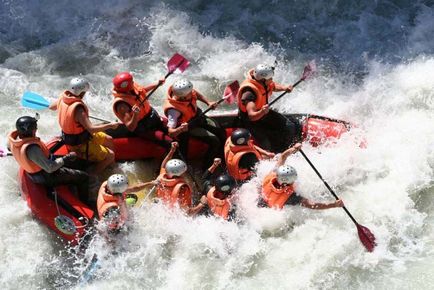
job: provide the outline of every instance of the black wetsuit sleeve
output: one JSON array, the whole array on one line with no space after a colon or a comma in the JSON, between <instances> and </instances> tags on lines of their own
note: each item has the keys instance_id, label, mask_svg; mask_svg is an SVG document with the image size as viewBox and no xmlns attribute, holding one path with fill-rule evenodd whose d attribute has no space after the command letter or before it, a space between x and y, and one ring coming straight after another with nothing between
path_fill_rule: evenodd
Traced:
<instances>
[{"instance_id":1,"label":"black wetsuit sleeve","mask_svg":"<svg viewBox=\"0 0 434 290\"><path fill-rule=\"evenodd\" d=\"M285 204L290 205L296 205L300 204L303 198L300 196L295 192L288 198L288 199Z\"/></svg>"},{"instance_id":2,"label":"black wetsuit sleeve","mask_svg":"<svg viewBox=\"0 0 434 290\"><path fill-rule=\"evenodd\" d=\"M202 183L203 190L203 194L207 194L208 192L211 188L213 186L211 181L212 177L212 173L208 170L206 170L202 176L203 184Z\"/></svg>"}]
</instances>

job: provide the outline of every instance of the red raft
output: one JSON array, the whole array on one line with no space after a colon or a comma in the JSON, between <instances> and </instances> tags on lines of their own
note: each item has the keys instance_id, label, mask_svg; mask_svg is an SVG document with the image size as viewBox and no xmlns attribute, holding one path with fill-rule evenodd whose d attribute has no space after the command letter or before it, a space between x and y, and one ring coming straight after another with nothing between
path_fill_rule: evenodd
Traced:
<instances>
[{"instance_id":1,"label":"red raft","mask_svg":"<svg viewBox=\"0 0 434 290\"><path fill-rule=\"evenodd\" d=\"M91 226L93 218L96 216L94 210L88 205L79 200L72 190L65 186L57 187L54 191L48 190L43 186L33 183L27 176L21 168L19 173L22 195L34 215L63 239L74 245L79 241ZM287 116L299 122L301 131L299 133L303 140L308 142L315 147L325 143L339 139L342 135L350 130L351 124L345 121L320 116L305 114L292 114ZM137 137L131 137L125 127L121 126L116 130L108 132L114 138L116 161L136 160L150 158L161 158L165 151L162 147L158 146L153 143ZM223 114L216 116L211 116L225 129L228 137L233 130L239 127L239 121L235 114ZM188 155L190 159L196 159L201 157L206 150L207 145L197 140L191 139L189 146L189 151ZM67 234L60 230L56 226L55 220L59 215L59 213L72 221L75 226L75 234ZM57 138L48 143L51 153L57 155L63 155L67 153L66 147L61 144Z\"/></svg>"}]
</instances>

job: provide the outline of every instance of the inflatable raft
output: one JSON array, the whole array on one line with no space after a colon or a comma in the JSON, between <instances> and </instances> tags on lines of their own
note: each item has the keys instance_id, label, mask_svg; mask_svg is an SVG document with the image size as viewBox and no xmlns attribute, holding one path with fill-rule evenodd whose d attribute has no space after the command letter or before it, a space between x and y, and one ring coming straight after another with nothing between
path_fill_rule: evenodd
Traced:
<instances>
[{"instance_id":1,"label":"inflatable raft","mask_svg":"<svg viewBox=\"0 0 434 290\"><path fill-rule=\"evenodd\" d=\"M81 239L92 226L92 222L96 214L90 206L80 201L71 189L65 186L58 187L54 189L48 189L31 181L21 168L19 174L19 181L21 185L22 196L26 201L34 216L56 233L61 238L74 245ZM300 136L304 142L308 142L313 146L318 146L327 142L334 142L351 129L351 124L345 121L320 116L305 114L290 114L285 115L300 124ZM124 126L119 126L116 130L106 132L114 138L116 161L128 161L151 158L160 158L165 154L165 150L151 142L131 135ZM226 130L228 137L234 129L240 128L239 120L234 113L211 116ZM188 158L193 159L201 158L206 149L206 145L197 140L190 139ZM57 155L67 154L67 150L58 137L48 142L51 153Z\"/></svg>"}]
</instances>

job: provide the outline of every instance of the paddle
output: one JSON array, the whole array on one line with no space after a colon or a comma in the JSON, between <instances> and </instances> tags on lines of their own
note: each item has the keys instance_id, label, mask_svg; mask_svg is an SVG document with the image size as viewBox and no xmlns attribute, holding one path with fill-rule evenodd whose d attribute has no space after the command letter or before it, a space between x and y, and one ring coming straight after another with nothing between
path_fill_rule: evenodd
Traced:
<instances>
[{"instance_id":1,"label":"paddle","mask_svg":"<svg viewBox=\"0 0 434 290\"><path fill-rule=\"evenodd\" d=\"M91 260L86 268L83 272L81 276L78 280L77 282L78 286L84 286L84 284L88 283L93 278L94 274L99 267L100 267L99 264L98 258L96 254L94 254Z\"/></svg>"},{"instance_id":2,"label":"paddle","mask_svg":"<svg viewBox=\"0 0 434 290\"><path fill-rule=\"evenodd\" d=\"M240 86L239 85L239 81L235 80L227 86L226 87L224 91L223 97L218 101L215 108L213 108L209 107L198 116L188 121L188 123L193 122L199 118L205 115L211 110L215 109L218 105L225 101L229 104L233 104L235 102L236 96Z\"/></svg>"},{"instance_id":3,"label":"paddle","mask_svg":"<svg viewBox=\"0 0 434 290\"><path fill-rule=\"evenodd\" d=\"M313 60L307 64L304 69L302 77L295 83L291 86L294 88L303 81L310 77L316 70L316 65L314 60ZM289 92L287 92L285 91L267 105L270 107L281 98Z\"/></svg>"},{"instance_id":4,"label":"paddle","mask_svg":"<svg viewBox=\"0 0 434 290\"><path fill-rule=\"evenodd\" d=\"M167 67L168 71L164 78L165 80L172 74L177 70L181 72L182 73L189 66L190 62L185 58L181 55L177 53L175 53L169 60L167 64ZM140 101L140 106L143 106L144 102L163 84L159 84L153 88L150 92L144 99Z\"/></svg>"},{"instance_id":5,"label":"paddle","mask_svg":"<svg viewBox=\"0 0 434 290\"><path fill-rule=\"evenodd\" d=\"M376 238L375 237L368 228L361 225L357 223L355 219L347 209L345 206L343 208L347 214L351 219L356 226L357 228L359 238L361 242L367 250L367 251L372 252L377 244L376 244L375 240ZM327 188L332 194L335 198L337 201L339 198L328 184L324 179L303 151L303 150L300 149L299 151L303 156L318 176L323 182Z\"/></svg>"},{"instance_id":6,"label":"paddle","mask_svg":"<svg viewBox=\"0 0 434 290\"><path fill-rule=\"evenodd\" d=\"M23 94L21 101L22 106L38 110L41 109L46 109L50 106L50 102L47 100L42 96L38 94L33 92L28 91ZM112 122L97 117L89 116L89 118L97 120L106 123L110 123Z\"/></svg>"},{"instance_id":7,"label":"paddle","mask_svg":"<svg viewBox=\"0 0 434 290\"><path fill-rule=\"evenodd\" d=\"M7 153L4 149L0 148L0 157L12 156L12 153L8 152Z\"/></svg>"}]
</instances>

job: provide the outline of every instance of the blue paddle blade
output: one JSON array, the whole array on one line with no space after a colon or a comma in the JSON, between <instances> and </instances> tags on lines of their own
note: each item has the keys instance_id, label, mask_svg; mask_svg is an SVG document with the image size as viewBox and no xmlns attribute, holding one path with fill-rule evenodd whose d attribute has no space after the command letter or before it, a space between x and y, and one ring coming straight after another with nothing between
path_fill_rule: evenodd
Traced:
<instances>
[{"instance_id":1,"label":"blue paddle blade","mask_svg":"<svg viewBox=\"0 0 434 290\"><path fill-rule=\"evenodd\" d=\"M28 108L37 109L46 109L48 108L50 104L48 100L47 100L43 97L33 92L26 91L28 92L25 92L21 100L22 107L23 106Z\"/></svg>"}]
</instances>

